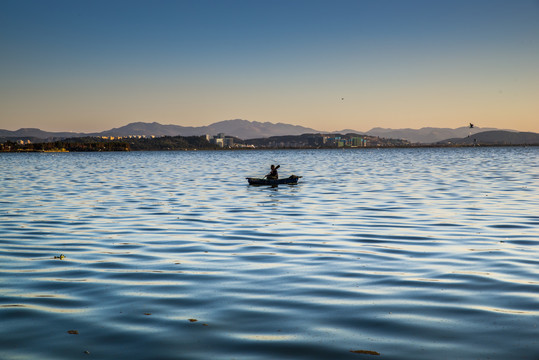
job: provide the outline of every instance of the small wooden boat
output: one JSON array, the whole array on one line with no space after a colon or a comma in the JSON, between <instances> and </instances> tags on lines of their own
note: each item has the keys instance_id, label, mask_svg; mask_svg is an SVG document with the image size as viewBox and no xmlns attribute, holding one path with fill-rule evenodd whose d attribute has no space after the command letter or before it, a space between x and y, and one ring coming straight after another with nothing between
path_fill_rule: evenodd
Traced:
<instances>
[{"instance_id":1,"label":"small wooden boat","mask_svg":"<svg viewBox=\"0 0 539 360\"><path fill-rule=\"evenodd\" d=\"M294 185L298 183L298 179L302 177L301 176L291 175L290 177L286 178L277 179L257 178L249 178L251 177L246 178L248 181L250 185L276 185L285 184Z\"/></svg>"}]
</instances>

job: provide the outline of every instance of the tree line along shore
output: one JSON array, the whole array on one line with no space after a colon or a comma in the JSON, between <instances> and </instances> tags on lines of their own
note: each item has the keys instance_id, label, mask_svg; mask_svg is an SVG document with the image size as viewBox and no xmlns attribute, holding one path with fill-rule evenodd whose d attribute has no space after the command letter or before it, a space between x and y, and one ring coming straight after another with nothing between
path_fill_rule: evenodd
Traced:
<instances>
[{"instance_id":1,"label":"tree line along shore","mask_svg":"<svg viewBox=\"0 0 539 360\"><path fill-rule=\"evenodd\" d=\"M366 135L350 134L302 134L304 135L277 136L256 139L244 140L233 137L187 136L139 137L84 137L46 140L40 139L13 140L9 139L0 143L0 152L87 152L110 151L152 151L175 150L211 150L234 149L294 149L367 148L396 147L446 147L479 146L507 146L516 145L520 146L525 144L491 143L453 143L421 144L399 139L389 139Z\"/></svg>"},{"instance_id":2,"label":"tree line along shore","mask_svg":"<svg viewBox=\"0 0 539 360\"><path fill-rule=\"evenodd\" d=\"M89 137L54 139L48 141L38 140L21 140L17 141L9 140L0 144L0 151L7 152L48 152L127 151L194 150L244 149L309 148L365 147L396 146L410 145L408 141L395 139L385 139L369 136L359 136L355 134L337 135L304 134L297 136L275 136L267 138L244 140L233 137L188 136L138 137Z\"/></svg>"}]
</instances>

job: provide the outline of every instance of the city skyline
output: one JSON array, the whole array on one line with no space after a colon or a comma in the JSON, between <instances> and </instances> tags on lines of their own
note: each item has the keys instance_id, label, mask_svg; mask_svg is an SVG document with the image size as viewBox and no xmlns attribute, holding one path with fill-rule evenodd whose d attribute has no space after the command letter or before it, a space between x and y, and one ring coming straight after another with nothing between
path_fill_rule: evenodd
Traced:
<instances>
[{"instance_id":1,"label":"city skyline","mask_svg":"<svg viewBox=\"0 0 539 360\"><path fill-rule=\"evenodd\" d=\"M167 1L17 1L5 0L0 5L0 128L10 130L32 127L48 131L95 132L140 121L187 126L202 126L229 119L292 124L328 131L347 129L366 131L375 127L391 128L462 127L471 122L478 126L539 132L539 2L534 0L454 1L429 2L424 0L340 1Z\"/></svg>"}]
</instances>

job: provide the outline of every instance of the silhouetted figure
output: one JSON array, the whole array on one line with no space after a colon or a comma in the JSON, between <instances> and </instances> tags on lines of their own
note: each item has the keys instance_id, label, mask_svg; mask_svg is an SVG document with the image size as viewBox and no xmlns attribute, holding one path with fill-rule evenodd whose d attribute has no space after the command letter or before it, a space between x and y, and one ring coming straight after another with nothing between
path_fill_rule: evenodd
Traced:
<instances>
[{"instance_id":1,"label":"silhouetted figure","mask_svg":"<svg viewBox=\"0 0 539 360\"><path fill-rule=\"evenodd\" d=\"M277 169L281 166L279 165L276 166L272 164L271 167L271 171L266 176L267 179L278 179L278 174Z\"/></svg>"},{"instance_id":2,"label":"silhouetted figure","mask_svg":"<svg viewBox=\"0 0 539 360\"><path fill-rule=\"evenodd\" d=\"M474 124L473 123L469 123L469 128L473 128L474 126Z\"/></svg>"}]
</instances>

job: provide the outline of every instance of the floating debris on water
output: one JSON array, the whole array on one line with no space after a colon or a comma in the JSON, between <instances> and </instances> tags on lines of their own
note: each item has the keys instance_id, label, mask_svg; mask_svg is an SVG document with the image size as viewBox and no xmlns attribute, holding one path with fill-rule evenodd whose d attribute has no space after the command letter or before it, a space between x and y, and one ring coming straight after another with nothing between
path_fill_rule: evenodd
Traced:
<instances>
[{"instance_id":1,"label":"floating debris on water","mask_svg":"<svg viewBox=\"0 0 539 360\"><path fill-rule=\"evenodd\" d=\"M152 315L151 313L145 313L143 314L147 316Z\"/></svg>"},{"instance_id":2,"label":"floating debris on water","mask_svg":"<svg viewBox=\"0 0 539 360\"><path fill-rule=\"evenodd\" d=\"M76 330L68 330L67 333L72 334L78 335L80 333Z\"/></svg>"},{"instance_id":3,"label":"floating debris on water","mask_svg":"<svg viewBox=\"0 0 539 360\"><path fill-rule=\"evenodd\" d=\"M381 354L375 351L365 350L350 350L350 352L360 354L376 355L380 355Z\"/></svg>"},{"instance_id":4,"label":"floating debris on water","mask_svg":"<svg viewBox=\"0 0 539 360\"><path fill-rule=\"evenodd\" d=\"M196 322L199 320L192 318L187 320L191 321L189 322Z\"/></svg>"}]
</instances>

